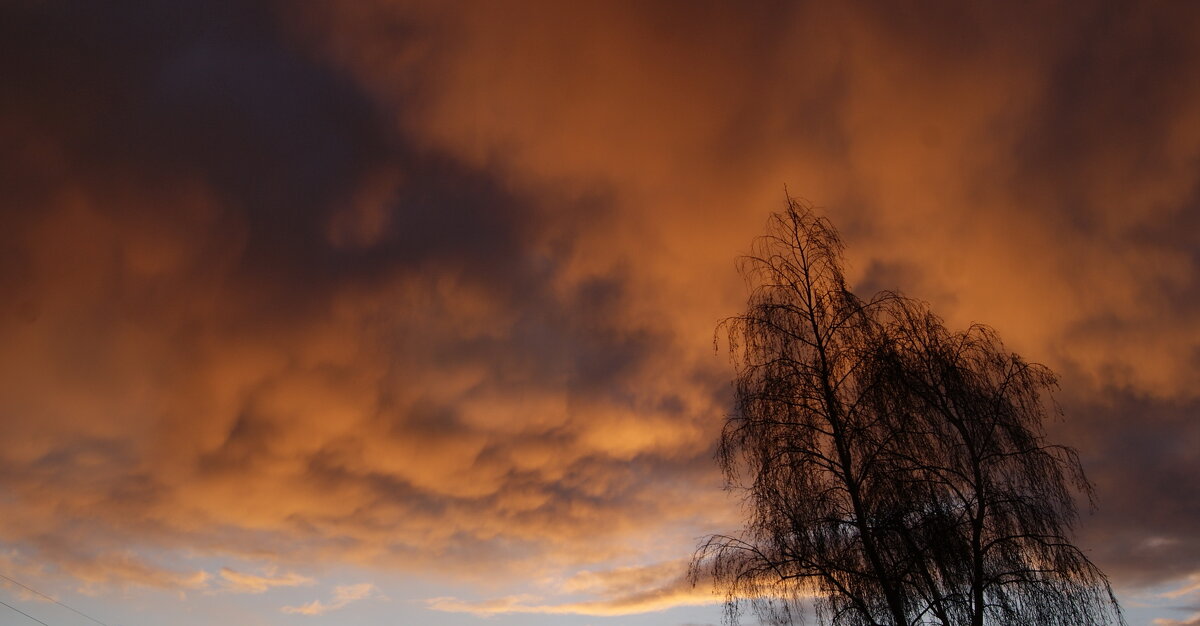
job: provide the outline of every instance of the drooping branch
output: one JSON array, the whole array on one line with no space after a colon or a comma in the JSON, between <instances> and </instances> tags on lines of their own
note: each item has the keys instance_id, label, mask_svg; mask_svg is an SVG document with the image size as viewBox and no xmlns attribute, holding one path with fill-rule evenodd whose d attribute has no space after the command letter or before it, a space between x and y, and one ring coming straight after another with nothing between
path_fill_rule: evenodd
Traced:
<instances>
[{"instance_id":1,"label":"drooping branch","mask_svg":"<svg viewBox=\"0 0 1200 626\"><path fill-rule=\"evenodd\" d=\"M801 603L810 602L822 623L841 626L1079 624L1122 623L1120 610L1102 573L1068 539L1076 519L1072 490L1092 495L1074 450L1046 442L1042 426L1055 380L1050 371L1006 351L993 330L981 325L953 333L924 304L889 292L864 301L848 290L841 267L842 242L829 222L790 199L785 212L775 216L740 267L751 288L747 311L720 324L735 368L735 411L723 429L717 458L731 488L743 492L750 514L742 535L711 537L697 553L694 566L708 569L730 600L728 617L736 622L739 600L748 602L764 621L783 624L802 617Z\"/></svg>"}]
</instances>

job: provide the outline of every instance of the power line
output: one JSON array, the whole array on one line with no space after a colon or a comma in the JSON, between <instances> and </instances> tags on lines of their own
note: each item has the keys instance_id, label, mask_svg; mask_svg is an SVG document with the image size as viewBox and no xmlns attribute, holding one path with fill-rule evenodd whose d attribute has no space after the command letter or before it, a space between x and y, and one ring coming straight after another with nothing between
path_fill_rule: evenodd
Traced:
<instances>
[{"instance_id":1,"label":"power line","mask_svg":"<svg viewBox=\"0 0 1200 626\"><path fill-rule=\"evenodd\" d=\"M21 610L5 602L0 601L0 605L1 604L15 611L44 626L51 626L45 622L28 614Z\"/></svg>"},{"instance_id":2,"label":"power line","mask_svg":"<svg viewBox=\"0 0 1200 626\"><path fill-rule=\"evenodd\" d=\"M108 626L108 625L54 598L16 580L0 572L0 577L27 590L41 597L67 609L101 626ZM10 605L4 605L22 612ZM40 623L45 623L38 620L29 616Z\"/></svg>"}]
</instances>

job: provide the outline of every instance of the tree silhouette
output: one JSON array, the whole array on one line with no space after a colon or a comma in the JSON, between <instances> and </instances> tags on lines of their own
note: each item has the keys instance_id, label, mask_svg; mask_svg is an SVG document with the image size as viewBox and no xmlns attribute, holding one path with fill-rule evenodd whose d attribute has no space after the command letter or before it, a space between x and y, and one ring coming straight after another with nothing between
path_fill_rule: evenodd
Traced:
<instances>
[{"instance_id":1,"label":"tree silhouette","mask_svg":"<svg viewBox=\"0 0 1200 626\"><path fill-rule=\"evenodd\" d=\"M727 597L727 618L734 624L745 602L767 623L786 624L804 620L803 603L810 600L822 624L853 626L1028 624L1081 625L1124 623L1106 578L1068 539L1077 517L1073 497L1077 491L1091 499L1092 492L1073 449L1046 443L1042 423L1053 410L1048 393L1057 385L1052 372L1006 351L993 330L979 325L954 333L922 303L887 291L864 301L847 289L842 268L843 245L830 223L789 198L786 212L775 215L739 268L752 288L746 312L722 323L735 367L736 406L721 435L718 459L731 488L743 489L748 518L742 535L708 537L692 560L693 577L708 571Z\"/></svg>"}]
</instances>

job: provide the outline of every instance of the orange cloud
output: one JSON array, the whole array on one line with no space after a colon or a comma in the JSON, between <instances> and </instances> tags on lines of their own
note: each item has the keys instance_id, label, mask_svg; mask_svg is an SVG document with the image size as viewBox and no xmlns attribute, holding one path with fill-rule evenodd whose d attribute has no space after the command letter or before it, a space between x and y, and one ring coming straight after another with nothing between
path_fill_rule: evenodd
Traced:
<instances>
[{"instance_id":1,"label":"orange cloud","mask_svg":"<svg viewBox=\"0 0 1200 626\"><path fill-rule=\"evenodd\" d=\"M703 338L714 319L737 305L738 286L718 250L742 250L780 199L783 184L832 211L835 221L851 228L859 280L875 287L871 267L920 268L900 287L933 302L959 324L981 319L998 326L1017 347L1036 351L1057 366L1079 367L1100 384L1131 385L1161 396L1195 393L1187 378L1200 327L1163 298L1197 283L1190 246L1135 234L1169 223L1191 199L1200 140L1197 89L1146 81L1157 104L1154 135L1142 137L1118 115L1125 93L1087 72L1138 52L1151 36L1132 27L1079 76L1064 76L1073 48L1097 33L1077 24L1071 38L1058 36L1072 18L1049 7L1032 7L1035 17L1006 9L944 8L917 25L880 7L797 5L787 11L699 10L677 28L654 29L671 21L657 9L613 4L585 9L533 2L501 11L484 3L468 11L449 11L415 3L379 3L335 11L340 29L330 34L333 48L373 91L398 102L408 97L407 84L387 77L420 75L429 107L397 107L403 131L480 166L496 168L522 189L607 189L614 213L577 236L569 267L577 276L635 262L638 270L629 314L672 317L671 326ZM397 40L395 56L381 54L380 30L396 20L408 20L455 38L421 72L410 65L418 56ZM1148 9L1138 18L1181 36L1196 17L1189 11L1167 17ZM1104 100L1072 117L1073 95L1060 84L1074 79ZM1169 60L1183 66L1199 54L1184 36ZM1132 163L1127 141L1140 141L1154 168ZM1052 171L1032 164L1073 148ZM1029 20L1059 25L1028 30ZM1108 322L1108 333L1089 330Z\"/></svg>"},{"instance_id":2,"label":"orange cloud","mask_svg":"<svg viewBox=\"0 0 1200 626\"><path fill-rule=\"evenodd\" d=\"M237 593L263 593L274 587L305 586L315 584L315 581L311 578L291 572L275 575L273 571L269 571L264 575L249 574L226 568L221 568L220 575L223 580L222 590Z\"/></svg>"},{"instance_id":3,"label":"orange cloud","mask_svg":"<svg viewBox=\"0 0 1200 626\"><path fill-rule=\"evenodd\" d=\"M561 594L573 595L583 593L599 599L575 602L545 603L537 596L526 594L473 602L464 601L450 597L433 598L427 601L428 606L436 611L467 613L482 617L504 614L538 614L561 615L616 616L659 611L677 607L716 604L723 602L724 598L715 594L703 583L694 586L686 577L687 564L677 560L648 566L624 567L600 572L588 571L580 572L563 582L556 591Z\"/></svg>"},{"instance_id":4,"label":"orange cloud","mask_svg":"<svg viewBox=\"0 0 1200 626\"><path fill-rule=\"evenodd\" d=\"M736 502L722 493L709 448L729 404L728 368L712 351L712 327L744 305L745 289L732 266L788 190L821 206L845 233L852 279L861 291L895 288L928 300L954 324L991 322L1014 350L1062 371L1071 420L1062 428L1094 463L1105 510L1093 525L1109 561L1133 582L1183 579L1195 569L1193 486L1200 321L1196 159L1200 157L1200 90L1193 81L1200 19L1191 7L1140 6L1124 12L948 5L919 15L875 5L817 3L751 7L528 2L502 6L375 0L235 14L144 15L128 7L103 20L16 9L0 48L0 70L15 81L0 111L4 154L0 255L0 484L6 504L0 535L19 561L87 582L204 588L188 555L223 555L278 563L285 575L220 572L222 583L250 590L305 581L300 564L322 560L405 568L460 578L540 578L610 563L686 557L698 535L738 524ZM446 610L612 614L698 600L667 574L632 585L585 576L544 596L483 604L439 599ZM1136 553L1147 535L1179 541L1148 564ZM56 45L70 31L89 53Z\"/></svg>"},{"instance_id":5,"label":"orange cloud","mask_svg":"<svg viewBox=\"0 0 1200 626\"><path fill-rule=\"evenodd\" d=\"M1194 626L1200 623L1200 614L1194 614L1185 620L1179 620L1163 618L1157 618L1152 621L1153 626Z\"/></svg>"},{"instance_id":6,"label":"orange cloud","mask_svg":"<svg viewBox=\"0 0 1200 626\"><path fill-rule=\"evenodd\" d=\"M327 603L316 600L300 606L286 606L282 608L282 612L302 615L317 616L343 608L351 603L374 597L382 597L378 589L372 583L359 583L359 584L336 586L333 591L333 599Z\"/></svg>"}]
</instances>

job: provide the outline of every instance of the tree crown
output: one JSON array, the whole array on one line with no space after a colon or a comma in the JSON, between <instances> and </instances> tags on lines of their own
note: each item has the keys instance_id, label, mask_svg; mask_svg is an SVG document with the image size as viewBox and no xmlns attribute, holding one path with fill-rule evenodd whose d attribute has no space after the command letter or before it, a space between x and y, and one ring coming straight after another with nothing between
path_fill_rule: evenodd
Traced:
<instances>
[{"instance_id":1,"label":"tree crown","mask_svg":"<svg viewBox=\"0 0 1200 626\"><path fill-rule=\"evenodd\" d=\"M693 573L707 568L726 595L729 621L736 622L741 602L747 602L769 624L803 620L803 603L810 602L821 623L850 626L1085 624L1124 623L1106 578L1069 539L1076 520L1073 493L1093 494L1073 449L1047 442L1042 422L1057 410L1049 397L1057 382L1051 371L1006 350L994 330L980 324L955 333L923 303L889 291L861 300L846 285L842 264L843 244L831 223L790 198L785 212L775 215L739 268L751 287L746 311L721 323L734 365L735 410L722 431L717 457L731 489L742 490L749 518L741 535L710 537L695 554Z\"/></svg>"}]
</instances>

